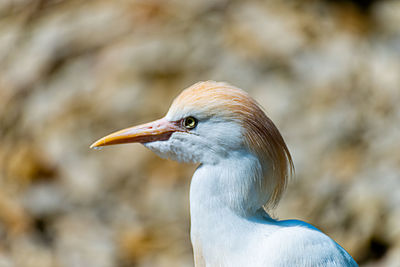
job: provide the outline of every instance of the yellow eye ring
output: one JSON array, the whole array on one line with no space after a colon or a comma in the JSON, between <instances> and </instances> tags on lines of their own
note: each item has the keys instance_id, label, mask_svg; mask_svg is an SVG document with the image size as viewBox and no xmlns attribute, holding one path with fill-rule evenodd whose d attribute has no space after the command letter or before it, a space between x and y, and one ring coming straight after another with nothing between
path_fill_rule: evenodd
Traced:
<instances>
[{"instance_id":1,"label":"yellow eye ring","mask_svg":"<svg viewBox=\"0 0 400 267\"><path fill-rule=\"evenodd\" d=\"M190 116L185 118L184 118L183 122L183 126L188 129L194 129L197 125L198 122L196 118Z\"/></svg>"}]
</instances>

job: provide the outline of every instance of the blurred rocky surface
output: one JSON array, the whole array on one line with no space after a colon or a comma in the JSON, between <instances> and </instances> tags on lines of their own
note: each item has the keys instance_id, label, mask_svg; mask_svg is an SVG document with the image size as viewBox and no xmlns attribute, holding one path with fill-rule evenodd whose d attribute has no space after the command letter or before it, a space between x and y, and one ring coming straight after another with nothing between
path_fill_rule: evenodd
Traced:
<instances>
[{"instance_id":1,"label":"blurred rocky surface","mask_svg":"<svg viewBox=\"0 0 400 267\"><path fill-rule=\"evenodd\" d=\"M196 167L160 159L139 145L112 147L99 152L88 149L92 141L114 130L161 117L167 110L172 99L184 88L200 80L223 80L247 90L262 104L281 130L293 155L297 173L279 207L274 213L275 217L303 219L319 227L345 247L362 266L400 266L400 1L375 1L269 0L236 1L130 0L1 0L0 5L0 266L46 267L53 266L193 266L189 233L188 193L191 174Z\"/></svg>"}]
</instances>

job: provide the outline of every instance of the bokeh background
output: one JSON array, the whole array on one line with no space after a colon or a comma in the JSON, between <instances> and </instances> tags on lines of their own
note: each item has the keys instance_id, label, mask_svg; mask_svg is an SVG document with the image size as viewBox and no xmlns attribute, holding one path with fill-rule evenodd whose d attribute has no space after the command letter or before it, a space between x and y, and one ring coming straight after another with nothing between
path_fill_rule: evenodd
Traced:
<instances>
[{"instance_id":1,"label":"bokeh background","mask_svg":"<svg viewBox=\"0 0 400 267\"><path fill-rule=\"evenodd\" d=\"M0 0L0 266L30 267L113 266L193 266L189 232L189 184L195 167L160 159L140 145L115 146L98 151L90 150L89 145L97 139L115 130L158 118L164 115L174 97L184 88L200 80L226 81L247 91L260 102L281 131L294 158L296 174L274 216L280 218L295 218L305 220L317 226L347 249L362 266L400 266L400 1L254 0L249 1L227 0L142 0Z\"/></svg>"}]
</instances>

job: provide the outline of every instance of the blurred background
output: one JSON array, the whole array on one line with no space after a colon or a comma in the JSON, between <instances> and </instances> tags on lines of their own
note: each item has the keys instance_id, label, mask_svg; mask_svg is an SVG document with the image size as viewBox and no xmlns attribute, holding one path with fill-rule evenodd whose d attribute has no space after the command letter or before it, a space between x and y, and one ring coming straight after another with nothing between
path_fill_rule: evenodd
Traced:
<instances>
[{"instance_id":1,"label":"blurred background","mask_svg":"<svg viewBox=\"0 0 400 267\"><path fill-rule=\"evenodd\" d=\"M400 266L400 1L256 0L246 1L230 0L148 0L144 1L128 0L0 0L0 267L129 266L193 266L189 232L189 183L195 167L160 159L140 145L115 146L98 151L88 149L92 142L115 130L159 118L165 114L172 100L184 88L200 80L226 81L247 91L258 100L281 131L294 158L296 175L274 216L281 219L298 218L314 224L342 245L363 266Z\"/></svg>"}]
</instances>

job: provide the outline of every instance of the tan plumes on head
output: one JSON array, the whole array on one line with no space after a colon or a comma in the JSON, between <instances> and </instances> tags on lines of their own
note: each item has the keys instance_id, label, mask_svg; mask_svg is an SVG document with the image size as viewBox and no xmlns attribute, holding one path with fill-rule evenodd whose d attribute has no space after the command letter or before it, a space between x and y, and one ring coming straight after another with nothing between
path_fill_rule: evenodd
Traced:
<instances>
[{"instance_id":1,"label":"tan plumes on head","mask_svg":"<svg viewBox=\"0 0 400 267\"><path fill-rule=\"evenodd\" d=\"M208 81L197 83L183 91L174 101L169 112L175 112L179 110L183 110L187 107L202 111L211 116L216 115L236 120L243 125L244 133L245 143L252 152L259 157L264 169L264 177L261 183L261 191L268 192L269 188L273 187L272 194L266 206L268 208L273 207L278 203L286 187L288 179L292 174L294 169L292 159L289 151L279 131L274 124L266 115L256 101L250 97L247 93L242 90L221 82Z\"/></svg>"},{"instance_id":2,"label":"tan plumes on head","mask_svg":"<svg viewBox=\"0 0 400 267\"><path fill-rule=\"evenodd\" d=\"M279 201L287 185L288 180L292 175L294 171L294 165L289 151L279 131L272 121L269 119L255 102L255 106L251 108L255 115L246 116L244 122L246 130L245 135L246 141L251 150L255 152L261 160L272 162L272 176L275 183L273 192L268 202L265 206L268 208L275 207ZM264 185L262 186L268 186L269 181L265 181L269 177L264 177Z\"/></svg>"}]
</instances>

